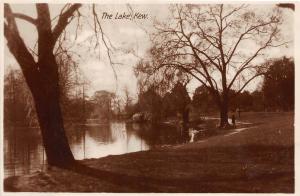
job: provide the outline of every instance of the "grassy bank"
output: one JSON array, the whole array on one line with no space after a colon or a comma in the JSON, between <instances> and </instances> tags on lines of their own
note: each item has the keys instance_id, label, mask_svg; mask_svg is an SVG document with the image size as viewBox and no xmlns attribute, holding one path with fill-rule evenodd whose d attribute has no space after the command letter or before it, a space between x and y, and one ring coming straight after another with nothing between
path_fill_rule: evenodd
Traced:
<instances>
[{"instance_id":1,"label":"grassy bank","mask_svg":"<svg viewBox=\"0 0 300 196\"><path fill-rule=\"evenodd\" d=\"M75 172L52 167L48 172L41 172L19 177L11 177L5 180L4 185L5 191L28 191L75 192L280 192L289 193L294 191L294 118L293 113L243 113L240 121L254 123L250 128L237 130L228 134L217 135L197 142L124 155L110 156L98 159L92 159L80 161L80 165Z\"/></svg>"}]
</instances>

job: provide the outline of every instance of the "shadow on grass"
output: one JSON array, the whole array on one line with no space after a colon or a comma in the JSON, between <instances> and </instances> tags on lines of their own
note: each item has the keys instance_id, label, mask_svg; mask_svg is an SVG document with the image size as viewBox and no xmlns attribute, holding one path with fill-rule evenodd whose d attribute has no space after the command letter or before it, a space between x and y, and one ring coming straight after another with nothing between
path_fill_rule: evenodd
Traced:
<instances>
[{"instance_id":1,"label":"shadow on grass","mask_svg":"<svg viewBox=\"0 0 300 196\"><path fill-rule=\"evenodd\" d=\"M85 165L79 161L67 169L78 174L95 178L99 183L103 182L107 182L120 187L126 187L129 192L159 192L182 193L186 192L219 193L251 193L255 192L268 193L280 192L289 193L294 193L294 147L272 146L253 146L241 147L237 148L228 147L222 148L209 148L194 152L193 151L176 153L168 153L160 155L164 160L166 164L170 164L168 160L176 160L184 162L187 161L181 158L188 155L197 164L205 164L209 172L201 176L192 175L188 177L167 177L169 173L174 171L165 169L166 177L160 178L150 173L141 174L137 176L128 174L102 170ZM222 171L222 168L213 168L218 160L222 160L219 163L220 167L223 165L234 167L234 164L251 163L267 165L267 167L278 166L285 168L272 172L264 171L255 175L249 175L246 173L236 173L236 175L227 175L229 171ZM11 192L17 191L13 185L13 178L9 178L4 181L4 190ZM190 172L191 170L187 171L183 167L181 172ZM95 192L100 190L91 190L85 192ZM269 182L275 182L275 186ZM108 192L119 192L114 190ZM151 154L148 160L151 161ZM157 165L153 165L154 170ZM132 158L129 154L128 159ZM139 156L134 154L132 156Z\"/></svg>"},{"instance_id":2,"label":"shadow on grass","mask_svg":"<svg viewBox=\"0 0 300 196\"><path fill-rule=\"evenodd\" d=\"M245 173L233 176L220 175L212 173L198 178L193 177L189 178L185 177L177 178L160 178L151 176L148 172L143 175L135 176L122 173L116 173L114 172L101 170L87 166L79 162L76 163L70 170L79 174L88 176L120 186L125 186L134 192L212 192L235 192L240 189L244 192L253 192L250 187L231 187L226 185L222 188L216 184L236 184L243 183L250 186L258 181L262 183L284 176L288 177L291 185L287 187L289 191L285 192L294 192L294 171L293 167L294 151L293 147L261 146L249 146L251 147L236 149L229 148L215 149L206 149L205 153L214 154L214 152L235 153L241 153L238 159L242 162L247 162L248 158L250 163L252 159L246 156L253 156L258 151L263 154L268 154L271 152L277 152L280 154L285 154L285 156L280 158L276 157L270 158L263 158L258 162L272 162L275 164L285 164L289 166L288 171L265 172L257 175L248 175ZM266 190L266 192L274 192L271 190ZM284 163L285 159L289 163ZM182 155L181 154L178 158L179 160ZM168 187L168 189L164 189L163 187ZM170 170L165 172L171 172ZM155 168L154 164L153 168ZM274 189L275 193L276 189Z\"/></svg>"}]
</instances>

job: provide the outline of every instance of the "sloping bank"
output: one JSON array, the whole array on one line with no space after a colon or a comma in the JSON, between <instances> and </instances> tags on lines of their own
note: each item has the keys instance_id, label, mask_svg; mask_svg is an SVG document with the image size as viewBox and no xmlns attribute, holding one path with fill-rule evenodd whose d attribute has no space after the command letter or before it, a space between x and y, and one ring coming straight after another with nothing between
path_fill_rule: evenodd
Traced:
<instances>
[{"instance_id":1,"label":"sloping bank","mask_svg":"<svg viewBox=\"0 0 300 196\"><path fill-rule=\"evenodd\" d=\"M274 192L289 193L294 191L294 130L293 126L294 118L293 113L250 113L243 116L244 121L255 122L257 126L232 134L214 136L206 140L193 143L122 155L110 156L104 158L84 160L80 162L81 165L76 172L56 168L52 168L46 172L38 172L33 174L17 177L11 177L5 180L4 185L5 191L72 192Z\"/></svg>"}]
</instances>

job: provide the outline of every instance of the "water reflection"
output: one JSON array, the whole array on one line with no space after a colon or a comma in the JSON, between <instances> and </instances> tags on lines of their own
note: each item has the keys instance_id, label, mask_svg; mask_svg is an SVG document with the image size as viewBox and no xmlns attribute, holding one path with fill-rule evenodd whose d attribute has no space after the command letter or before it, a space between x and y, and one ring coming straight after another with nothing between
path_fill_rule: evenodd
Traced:
<instances>
[{"instance_id":1,"label":"water reflection","mask_svg":"<svg viewBox=\"0 0 300 196\"><path fill-rule=\"evenodd\" d=\"M114 155L137 151L148 150L149 146L144 142L142 138L138 137L138 135L132 133L132 131L126 129L125 123L119 122L115 122L113 123L96 126L77 127L77 130L73 131L68 131L68 136L71 148L74 155L75 159L96 158L103 157L109 155ZM81 135L81 140L78 140L78 135L82 134Z\"/></svg>"},{"instance_id":2,"label":"water reflection","mask_svg":"<svg viewBox=\"0 0 300 196\"><path fill-rule=\"evenodd\" d=\"M153 126L145 124L127 124L123 122L113 122L108 124L101 124L90 126L75 126L67 127L66 130L71 149L76 159L97 158L103 157L109 155L114 155L146 150L162 145L174 144L183 142L182 139L182 129L168 126ZM30 128L26 128L5 128L4 135L4 177L27 174L38 170L42 170L45 168L46 158L39 129Z\"/></svg>"},{"instance_id":3,"label":"water reflection","mask_svg":"<svg viewBox=\"0 0 300 196\"><path fill-rule=\"evenodd\" d=\"M9 128L6 128L4 134L4 175L5 177L13 175L18 175L27 174L33 171L38 170L42 170L45 162L45 155L43 147L41 144L41 136L38 129Z\"/></svg>"}]
</instances>

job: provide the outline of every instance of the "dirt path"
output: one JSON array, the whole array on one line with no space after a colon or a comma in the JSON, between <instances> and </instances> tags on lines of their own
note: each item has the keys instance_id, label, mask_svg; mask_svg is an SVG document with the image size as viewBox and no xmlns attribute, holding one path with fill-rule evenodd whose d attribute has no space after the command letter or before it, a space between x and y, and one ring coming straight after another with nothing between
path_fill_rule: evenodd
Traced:
<instances>
[{"instance_id":1,"label":"dirt path","mask_svg":"<svg viewBox=\"0 0 300 196\"><path fill-rule=\"evenodd\" d=\"M70 171L53 168L45 173L40 172L22 177L11 177L5 181L5 189L9 191L27 191L78 192L280 192L289 193L294 191L294 139L293 114L259 114L244 114L243 118L244 122L251 122L257 125L247 129L237 129L233 132L222 135L216 135L205 140L187 144L147 151L107 157L99 159L93 159L81 161L74 171Z\"/></svg>"}]
</instances>

